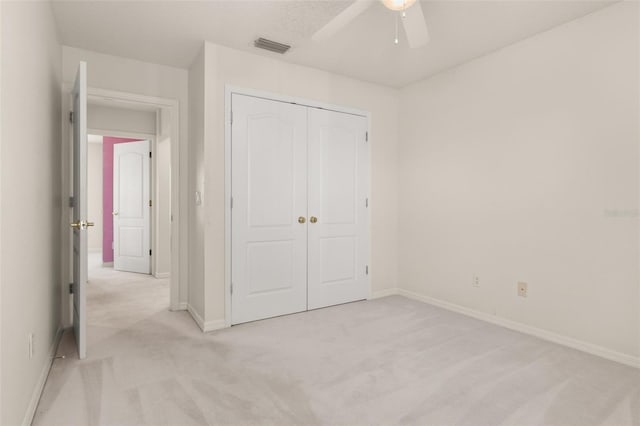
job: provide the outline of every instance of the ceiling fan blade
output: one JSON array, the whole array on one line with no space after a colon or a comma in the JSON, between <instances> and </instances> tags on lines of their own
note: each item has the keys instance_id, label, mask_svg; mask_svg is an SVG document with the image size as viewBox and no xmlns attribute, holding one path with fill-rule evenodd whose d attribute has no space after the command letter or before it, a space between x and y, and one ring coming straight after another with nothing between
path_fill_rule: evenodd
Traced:
<instances>
[{"instance_id":1,"label":"ceiling fan blade","mask_svg":"<svg viewBox=\"0 0 640 426\"><path fill-rule=\"evenodd\" d=\"M405 11L406 15L402 20L408 42L410 48L416 48L421 47L428 43L430 39L427 26L422 9L420 0L419 0Z\"/></svg>"},{"instance_id":2,"label":"ceiling fan blade","mask_svg":"<svg viewBox=\"0 0 640 426\"><path fill-rule=\"evenodd\" d=\"M312 41L323 41L331 37L343 28L348 25L351 21L357 17L373 4L373 0L355 0L353 4L350 5L312 36Z\"/></svg>"}]
</instances>

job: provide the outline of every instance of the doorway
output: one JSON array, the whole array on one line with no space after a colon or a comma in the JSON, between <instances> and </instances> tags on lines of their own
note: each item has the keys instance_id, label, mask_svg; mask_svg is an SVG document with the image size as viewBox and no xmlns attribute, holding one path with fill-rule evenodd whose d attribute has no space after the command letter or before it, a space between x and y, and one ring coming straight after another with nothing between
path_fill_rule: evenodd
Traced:
<instances>
[{"instance_id":1,"label":"doorway","mask_svg":"<svg viewBox=\"0 0 640 426\"><path fill-rule=\"evenodd\" d=\"M146 144L144 156L148 164L138 170L137 175L146 179L141 179L138 192L143 194L145 210L138 202L139 211L148 211L144 225L138 231L140 245L128 244L128 250L120 250L120 254L126 255L147 253L146 265L136 272L117 271L113 268L118 258L116 250L117 238L105 237L104 232L95 232L96 221L103 227L114 219L113 201L119 200L110 197L112 207L93 209L90 219L85 207L81 232L84 241L82 249L84 262L74 258L75 249L71 248L71 233L67 234L63 246L70 250L62 253L70 267L69 273L71 284L69 297L63 297L63 303L73 321L74 327L89 329L81 334L78 345L80 358L91 352L92 342L101 337L100 327L113 330L123 321L139 322L153 315L158 310L180 310L179 258L171 253L177 253L179 218L177 207L178 157L178 103L174 100L100 89L93 89L89 87L85 99L84 113L70 102L71 113L68 128L71 141L79 137L81 150L70 144L66 163L71 165L75 155L80 153L84 169L68 168L69 174L64 178L70 189L69 207L82 204L75 201L81 198L86 207L89 196L88 192L76 199L77 178L89 184L88 156L89 134L97 145L91 150L103 153L100 147L106 136L132 144L138 142ZM121 198L131 198L131 179L129 175L121 187L125 193ZM103 201L104 189L100 184L100 191L90 191L93 197ZM121 242L125 239L135 242L131 232L120 232ZM84 279L75 279L75 267L84 268ZM96 168L104 184L104 167L101 160ZM83 316L76 316L76 298L83 307ZM87 257L87 236L92 233L91 252ZM75 217L69 209L69 220L73 230ZM114 264L106 258L112 249ZM129 223L121 225L129 230L136 227ZM83 129L84 134L74 127L72 132L71 124ZM115 156L117 151L119 143L113 143ZM123 155L130 161L132 156L130 152ZM86 65L81 62L79 76ZM129 264L117 269L132 269Z\"/></svg>"},{"instance_id":2,"label":"doorway","mask_svg":"<svg viewBox=\"0 0 640 426\"><path fill-rule=\"evenodd\" d=\"M88 230L87 333L89 354L105 337L105 330L124 329L157 313L169 309L170 303L169 278L165 275L156 277L158 271L152 264L152 241L160 237L153 232L154 200L152 186L151 160L153 156L156 136L152 134L119 132L117 137L107 130L97 131L93 129L89 131L87 149L88 217L93 218L94 226ZM98 108L90 104L88 110L88 121L95 126L99 125L105 110L103 106ZM170 188L162 187L158 192L170 192ZM154 176L163 174L156 172Z\"/></svg>"},{"instance_id":3,"label":"doorway","mask_svg":"<svg viewBox=\"0 0 640 426\"><path fill-rule=\"evenodd\" d=\"M88 216L94 219L95 226L88 230L88 250L87 313L87 346L90 355L92 348L98 347L116 330L125 330L169 309L169 277L158 278L152 275L151 248L152 234L151 219L154 200L151 195L151 172L150 161L152 157L155 135L102 136L90 133L88 137Z\"/></svg>"},{"instance_id":4,"label":"doorway","mask_svg":"<svg viewBox=\"0 0 640 426\"><path fill-rule=\"evenodd\" d=\"M152 209L150 165L152 138L117 137L88 134L88 214L94 221L94 226L88 234L88 249L90 262L105 267L111 267L116 271L151 274L151 209Z\"/></svg>"}]
</instances>

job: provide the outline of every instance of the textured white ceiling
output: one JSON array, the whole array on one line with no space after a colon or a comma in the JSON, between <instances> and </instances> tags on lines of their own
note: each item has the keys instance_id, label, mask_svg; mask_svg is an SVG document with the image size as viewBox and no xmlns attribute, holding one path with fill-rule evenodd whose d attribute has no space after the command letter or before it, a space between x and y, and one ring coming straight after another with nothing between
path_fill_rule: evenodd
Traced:
<instances>
[{"instance_id":1,"label":"textured white ceiling","mask_svg":"<svg viewBox=\"0 0 640 426\"><path fill-rule=\"evenodd\" d=\"M126 1L104 0L53 0L53 7L63 44L110 54L184 68L188 68L204 40L239 49L394 87L400 87L574 19L606 6L614 1L545 0L539 1L510 0L506 1L423 1L422 5L431 35L430 43L419 49L409 49L402 33L399 46L393 43L395 14L375 0L369 9L331 39L320 43L311 42L311 35L351 3L347 1L287 0L270 1L220 0L206 1L166 0ZM284 56L255 49L251 42L259 36L294 46Z\"/></svg>"}]
</instances>

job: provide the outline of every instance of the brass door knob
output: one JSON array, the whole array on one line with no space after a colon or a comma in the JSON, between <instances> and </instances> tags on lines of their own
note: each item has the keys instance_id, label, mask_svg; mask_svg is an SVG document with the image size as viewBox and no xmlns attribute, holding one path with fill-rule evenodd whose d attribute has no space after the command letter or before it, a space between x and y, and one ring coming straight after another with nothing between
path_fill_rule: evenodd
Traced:
<instances>
[{"instance_id":1,"label":"brass door knob","mask_svg":"<svg viewBox=\"0 0 640 426\"><path fill-rule=\"evenodd\" d=\"M310 218L310 222L312 223L316 223L318 221L317 217L313 216L311 217Z\"/></svg>"},{"instance_id":2,"label":"brass door knob","mask_svg":"<svg viewBox=\"0 0 640 426\"><path fill-rule=\"evenodd\" d=\"M94 222L90 222L81 220L80 221L72 222L70 225L72 228L77 229L83 230L87 228L88 227L92 227L94 226Z\"/></svg>"},{"instance_id":3,"label":"brass door knob","mask_svg":"<svg viewBox=\"0 0 640 426\"><path fill-rule=\"evenodd\" d=\"M298 219L298 223L303 224L307 221L306 220L305 217L300 216Z\"/></svg>"}]
</instances>

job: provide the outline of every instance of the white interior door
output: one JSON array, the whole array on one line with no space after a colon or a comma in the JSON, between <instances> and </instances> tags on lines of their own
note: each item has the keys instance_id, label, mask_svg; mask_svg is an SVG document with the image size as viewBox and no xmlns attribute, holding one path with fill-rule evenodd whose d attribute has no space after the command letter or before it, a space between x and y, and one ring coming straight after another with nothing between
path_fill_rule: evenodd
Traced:
<instances>
[{"instance_id":1,"label":"white interior door","mask_svg":"<svg viewBox=\"0 0 640 426\"><path fill-rule=\"evenodd\" d=\"M82 359L86 357L86 290L88 264L87 255L87 227L92 225L87 219L87 99L87 70L85 62L80 62L72 94L73 112L72 118L73 150L73 221L71 225L73 229L73 323L79 358Z\"/></svg>"},{"instance_id":2,"label":"white interior door","mask_svg":"<svg viewBox=\"0 0 640 426\"><path fill-rule=\"evenodd\" d=\"M309 108L308 212L310 219L308 235L308 309L312 309L364 299L369 297L368 263L369 253L368 208L369 152L366 139L367 121L365 117L332 111Z\"/></svg>"},{"instance_id":3,"label":"white interior door","mask_svg":"<svg viewBox=\"0 0 640 426\"><path fill-rule=\"evenodd\" d=\"M307 310L307 190L306 186L307 136L307 109L303 106L234 94L232 98L232 210L232 324Z\"/></svg>"},{"instance_id":4,"label":"white interior door","mask_svg":"<svg viewBox=\"0 0 640 426\"><path fill-rule=\"evenodd\" d=\"M113 179L113 193L114 269L124 271L150 274L150 168L150 149L148 140L141 141L114 144Z\"/></svg>"}]
</instances>

